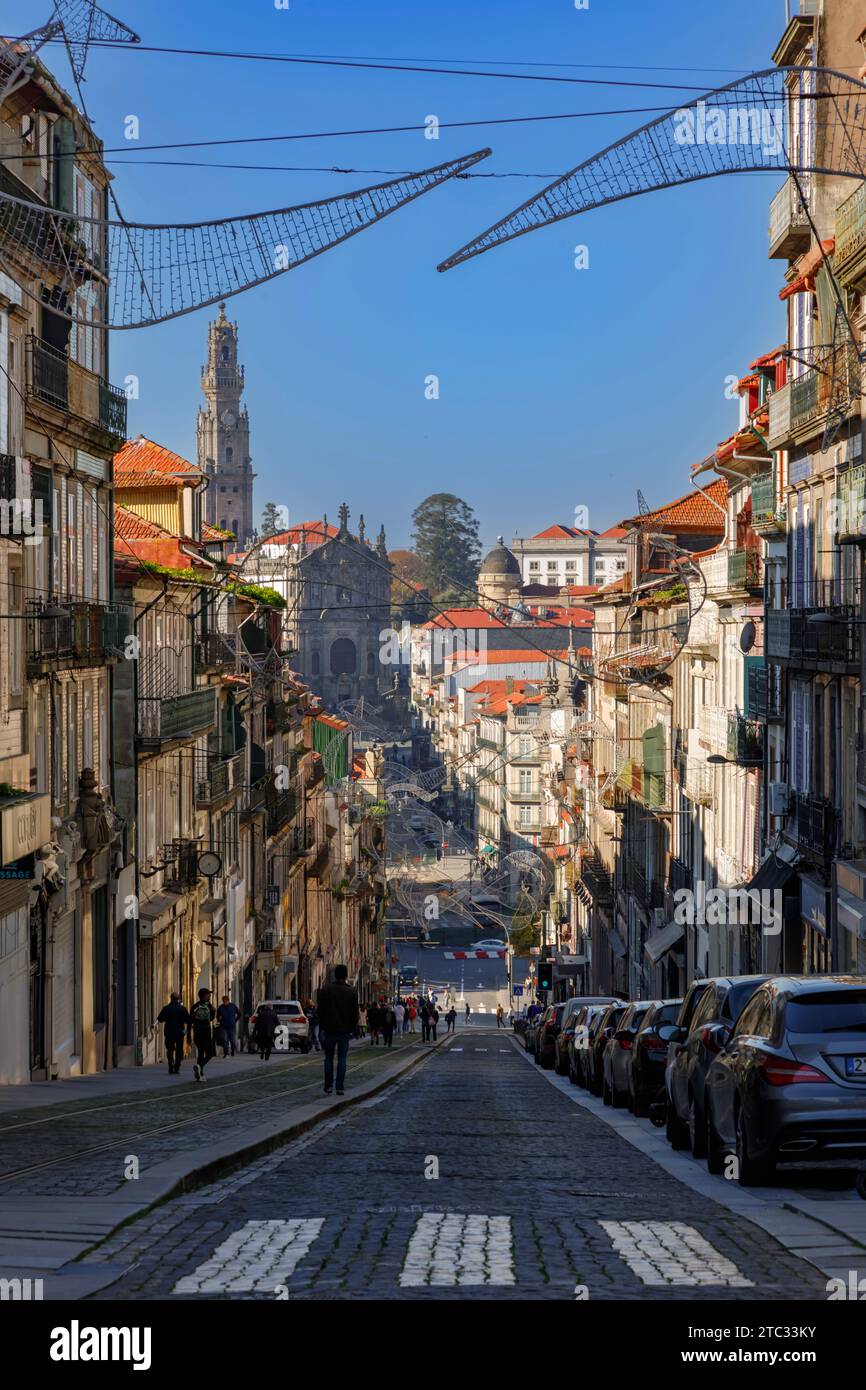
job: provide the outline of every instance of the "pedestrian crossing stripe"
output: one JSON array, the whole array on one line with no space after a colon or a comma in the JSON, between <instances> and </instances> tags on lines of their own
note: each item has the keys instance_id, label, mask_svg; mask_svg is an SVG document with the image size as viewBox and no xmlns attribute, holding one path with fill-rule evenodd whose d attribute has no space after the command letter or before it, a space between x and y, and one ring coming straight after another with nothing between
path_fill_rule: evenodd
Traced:
<instances>
[{"instance_id":1,"label":"pedestrian crossing stripe","mask_svg":"<svg viewBox=\"0 0 866 1390\"><path fill-rule=\"evenodd\" d=\"M511 1217L428 1212L418 1219L407 1249L399 1279L400 1287L450 1287L471 1285L510 1286L516 1283L513 1255Z\"/></svg>"},{"instance_id":2,"label":"pedestrian crossing stripe","mask_svg":"<svg viewBox=\"0 0 866 1390\"><path fill-rule=\"evenodd\" d=\"M728 1287L754 1287L753 1281L744 1277L734 1263L715 1249L694 1227L680 1222L626 1222L600 1221L600 1225L611 1239L614 1249L644 1284L653 1286Z\"/></svg>"},{"instance_id":3,"label":"pedestrian crossing stripe","mask_svg":"<svg viewBox=\"0 0 866 1390\"><path fill-rule=\"evenodd\" d=\"M189 1275L183 1276L172 1289L173 1295L248 1293L253 1292L274 1294L276 1285L293 1273L299 1262L306 1256L324 1226L324 1218L280 1220L251 1220L219 1244L210 1259L201 1264Z\"/></svg>"}]
</instances>

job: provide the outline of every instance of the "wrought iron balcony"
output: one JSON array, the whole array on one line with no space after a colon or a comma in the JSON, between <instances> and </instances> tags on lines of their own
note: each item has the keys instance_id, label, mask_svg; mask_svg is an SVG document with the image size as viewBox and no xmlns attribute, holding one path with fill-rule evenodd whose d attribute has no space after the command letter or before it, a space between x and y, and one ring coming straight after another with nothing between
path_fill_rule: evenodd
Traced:
<instances>
[{"instance_id":1,"label":"wrought iron balcony","mask_svg":"<svg viewBox=\"0 0 866 1390\"><path fill-rule=\"evenodd\" d=\"M140 695L138 701L138 735L143 741L158 743L195 737L213 727L216 722L216 692L212 687L165 696Z\"/></svg>"},{"instance_id":2,"label":"wrought iron balcony","mask_svg":"<svg viewBox=\"0 0 866 1390\"><path fill-rule=\"evenodd\" d=\"M196 803L200 806L211 806L242 787L244 774L244 754L242 750L226 757L210 758L200 752L196 752L195 771Z\"/></svg>"},{"instance_id":3,"label":"wrought iron balcony","mask_svg":"<svg viewBox=\"0 0 866 1390\"><path fill-rule=\"evenodd\" d=\"M237 635L210 631L200 636L195 642L195 654L196 668L201 671L228 668L234 671L236 664L235 656Z\"/></svg>"},{"instance_id":4,"label":"wrought iron balcony","mask_svg":"<svg viewBox=\"0 0 866 1390\"><path fill-rule=\"evenodd\" d=\"M267 835L274 835L286 827L296 814L298 801L295 790L286 790L282 792L271 791L266 798L267 810Z\"/></svg>"},{"instance_id":5,"label":"wrought iron balcony","mask_svg":"<svg viewBox=\"0 0 866 1390\"><path fill-rule=\"evenodd\" d=\"M642 866L630 858L625 860L625 886L634 896L645 910L650 910L663 906L664 892L662 884L658 879L647 876Z\"/></svg>"},{"instance_id":6,"label":"wrought iron balcony","mask_svg":"<svg viewBox=\"0 0 866 1390\"><path fill-rule=\"evenodd\" d=\"M28 360L27 389L28 395L99 428L116 440L125 440L127 427L127 399L124 392L73 360L63 351L31 334L28 340Z\"/></svg>"},{"instance_id":7,"label":"wrought iron balcony","mask_svg":"<svg viewBox=\"0 0 866 1390\"><path fill-rule=\"evenodd\" d=\"M679 859L672 858L670 862L669 875L669 886L671 892L693 889L693 874L691 868Z\"/></svg>"},{"instance_id":8,"label":"wrought iron balcony","mask_svg":"<svg viewBox=\"0 0 866 1390\"><path fill-rule=\"evenodd\" d=\"M32 607L27 620L27 663L32 673L59 664L100 665L123 654L125 642L132 630L130 610L121 607L96 603L60 600L49 606L41 605Z\"/></svg>"},{"instance_id":9,"label":"wrought iron balcony","mask_svg":"<svg viewBox=\"0 0 866 1390\"><path fill-rule=\"evenodd\" d=\"M595 900L600 903L611 903L613 899L613 876L596 850L583 859L581 877Z\"/></svg>"},{"instance_id":10,"label":"wrought iron balcony","mask_svg":"<svg viewBox=\"0 0 866 1390\"><path fill-rule=\"evenodd\" d=\"M163 846L162 866L163 872L163 887L169 891L184 891L195 887L199 880L198 859L200 850L197 842L192 840L175 840Z\"/></svg>"},{"instance_id":11,"label":"wrought iron balcony","mask_svg":"<svg viewBox=\"0 0 866 1390\"><path fill-rule=\"evenodd\" d=\"M783 714L780 681L772 678L770 670L764 665L763 667L751 667L748 672L748 707L754 719L761 721L780 719Z\"/></svg>"},{"instance_id":12,"label":"wrought iron balcony","mask_svg":"<svg viewBox=\"0 0 866 1390\"><path fill-rule=\"evenodd\" d=\"M860 542L866 535L866 465L860 463L839 475L837 481L837 507L836 532L841 542Z\"/></svg>"},{"instance_id":13,"label":"wrought iron balcony","mask_svg":"<svg viewBox=\"0 0 866 1390\"><path fill-rule=\"evenodd\" d=\"M763 727L758 721L746 719L738 713L728 715L728 731L727 756L730 761L746 766L760 765L763 760Z\"/></svg>"},{"instance_id":14,"label":"wrought iron balcony","mask_svg":"<svg viewBox=\"0 0 866 1390\"><path fill-rule=\"evenodd\" d=\"M799 844L826 861L830 860L837 847L839 824L838 812L829 800L798 792L792 792L792 805L791 828Z\"/></svg>"}]
</instances>

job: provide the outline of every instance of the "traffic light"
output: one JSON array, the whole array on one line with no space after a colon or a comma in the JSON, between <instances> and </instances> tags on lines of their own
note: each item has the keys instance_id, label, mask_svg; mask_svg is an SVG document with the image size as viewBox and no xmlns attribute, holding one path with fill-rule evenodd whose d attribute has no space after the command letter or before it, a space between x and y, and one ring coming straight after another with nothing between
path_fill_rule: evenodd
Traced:
<instances>
[{"instance_id":1,"label":"traffic light","mask_svg":"<svg viewBox=\"0 0 866 1390\"><path fill-rule=\"evenodd\" d=\"M546 962L540 961L537 968L536 991L549 991L552 987L552 962Z\"/></svg>"}]
</instances>

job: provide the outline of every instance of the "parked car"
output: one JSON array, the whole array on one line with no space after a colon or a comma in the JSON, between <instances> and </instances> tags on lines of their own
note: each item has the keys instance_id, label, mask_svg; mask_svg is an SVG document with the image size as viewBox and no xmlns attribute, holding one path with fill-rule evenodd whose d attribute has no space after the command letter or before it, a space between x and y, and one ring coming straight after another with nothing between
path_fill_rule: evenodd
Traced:
<instances>
[{"instance_id":1,"label":"parked car","mask_svg":"<svg viewBox=\"0 0 866 1390\"><path fill-rule=\"evenodd\" d=\"M713 1060L721 1050L722 1040L719 1025L731 1027L756 990L768 977L763 975L719 977L710 980L698 1001L688 1028L675 1024L673 1029L664 1029L663 1033L674 1046L669 1049L670 1060L667 1074L668 1108L668 1138L674 1148L690 1147L695 1157L703 1158L706 1152L706 1120L705 1093L706 1077Z\"/></svg>"},{"instance_id":2,"label":"parked car","mask_svg":"<svg viewBox=\"0 0 866 1390\"><path fill-rule=\"evenodd\" d=\"M299 1050L305 1053L310 1052L309 1024L300 1001L272 999L260 1001L249 1022L251 1037L254 1030L258 1009L268 1003L278 1016L278 1024L285 1027L289 1047L293 1050Z\"/></svg>"},{"instance_id":3,"label":"parked car","mask_svg":"<svg viewBox=\"0 0 866 1390\"><path fill-rule=\"evenodd\" d=\"M663 1025L674 1023L682 1003L681 999L656 1002L645 1013L635 1038L628 1070L628 1106L637 1117L647 1116L650 1106L664 1086L668 1044L658 1031Z\"/></svg>"},{"instance_id":4,"label":"parked car","mask_svg":"<svg viewBox=\"0 0 866 1390\"><path fill-rule=\"evenodd\" d=\"M694 1013L710 983L709 977L693 981L686 991L676 1022L678 1028L688 1033ZM670 1103L670 1070L676 1055L677 1043L672 1041L668 1044L668 1052L665 1079L666 1094L668 1100L666 1137L674 1145L675 1131Z\"/></svg>"},{"instance_id":5,"label":"parked car","mask_svg":"<svg viewBox=\"0 0 866 1390\"><path fill-rule=\"evenodd\" d=\"M565 1010L562 1021L563 1026L573 1012L588 1004L603 1004L607 1005L617 1002L611 995L580 995L567 999L564 1003Z\"/></svg>"},{"instance_id":6,"label":"parked car","mask_svg":"<svg viewBox=\"0 0 866 1390\"><path fill-rule=\"evenodd\" d=\"M572 1012L565 1023L560 1029L555 1041L555 1050L554 1069L559 1076L569 1076L570 1064L570 1055L575 1035L575 1029L587 1006L583 1008Z\"/></svg>"},{"instance_id":7,"label":"parked car","mask_svg":"<svg viewBox=\"0 0 866 1390\"><path fill-rule=\"evenodd\" d=\"M538 1013L531 1018L528 1018L524 1037L524 1047L527 1052L534 1053L535 1049L535 1036L544 1016L545 1010L541 1009Z\"/></svg>"},{"instance_id":8,"label":"parked car","mask_svg":"<svg viewBox=\"0 0 866 1390\"><path fill-rule=\"evenodd\" d=\"M551 1069L556 1063L556 1040L560 1030L565 1007L565 1003L556 1003L548 1006L534 1035L534 1054L536 1063L544 1069Z\"/></svg>"},{"instance_id":9,"label":"parked car","mask_svg":"<svg viewBox=\"0 0 866 1390\"><path fill-rule=\"evenodd\" d=\"M627 1002L619 1001L604 1008L602 1015L590 1026L590 1045L583 1057L583 1083L592 1094L600 1097L603 1093L603 1080L604 1054L607 1044L614 1034L619 1023L629 1006ZM577 1078L580 1082L580 1072Z\"/></svg>"},{"instance_id":10,"label":"parked car","mask_svg":"<svg viewBox=\"0 0 866 1390\"><path fill-rule=\"evenodd\" d=\"M626 1105L628 1096L631 1053L641 1022L654 1001L637 1001L628 1006L613 1035L608 1041L604 1053L603 1080L603 1102L618 1108Z\"/></svg>"},{"instance_id":11,"label":"parked car","mask_svg":"<svg viewBox=\"0 0 866 1390\"><path fill-rule=\"evenodd\" d=\"M584 1005L574 1016L575 1026L570 1040L568 1066L569 1079L573 1084L587 1086L586 1060L591 1046L594 1027L611 1006L603 1003Z\"/></svg>"},{"instance_id":12,"label":"parked car","mask_svg":"<svg viewBox=\"0 0 866 1390\"><path fill-rule=\"evenodd\" d=\"M718 1025L725 1044L707 1074L707 1163L711 1173L723 1172L726 1153L736 1152L739 1184L748 1186L769 1178L777 1163L858 1160L866 1158L866 984L862 976L774 977L759 987L731 1027Z\"/></svg>"}]
</instances>

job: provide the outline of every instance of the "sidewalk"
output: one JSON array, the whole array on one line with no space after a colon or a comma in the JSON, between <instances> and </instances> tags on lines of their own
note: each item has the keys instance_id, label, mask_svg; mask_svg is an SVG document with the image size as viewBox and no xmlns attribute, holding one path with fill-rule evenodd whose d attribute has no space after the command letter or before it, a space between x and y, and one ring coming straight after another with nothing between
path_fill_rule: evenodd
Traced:
<instances>
[{"instance_id":1,"label":"sidewalk","mask_svg":"<svg viewBox=\"0 0 866 1390\"><path fill-rule=\"evenodd\" d=\"M194 1083L191 1064L178 1078L152 1067L22 1087L3 1087L0 1102L0 1278L43 1278L45 1298L81 1298L117 1278L117 1268L101 1263L86 1264L85 1253L116 1229L167 1198L211 1180L275 1148L388 1086L444 1043L422 1044L419 1035L401 1036L390 1050L360 1040L350 1047L345 1098L322 1094L322 1055L273 1054L270 1063L248 1054L209 1063L207 1082Z\"/></svg>"}]
</instances>

